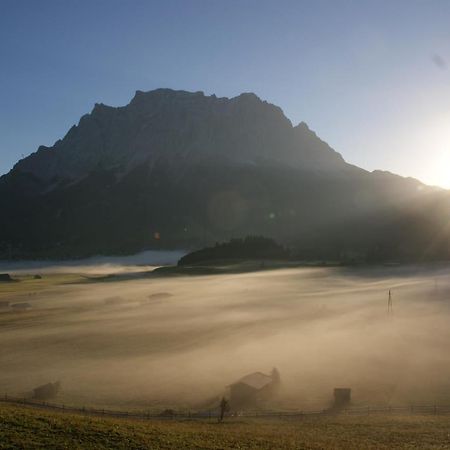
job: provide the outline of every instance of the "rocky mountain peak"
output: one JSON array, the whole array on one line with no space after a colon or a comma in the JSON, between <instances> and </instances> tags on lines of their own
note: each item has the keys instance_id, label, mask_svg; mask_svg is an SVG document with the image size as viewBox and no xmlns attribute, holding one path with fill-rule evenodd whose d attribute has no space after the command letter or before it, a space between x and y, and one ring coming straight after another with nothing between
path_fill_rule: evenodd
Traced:
<instances>
[{"instance_id":1,"label":"rocky mountain peak","mask_svg":"<svg viewBox=\"0 0 450 450\"><path fill-rule=\"evenodd\" d=\"M436 248L432 251L440 257L449 249L443 234L440 242L436 237L443 221L435 202L447 202L446 196L424 190L415 182L391 175L368 172L350 165L303 122L294 127L279 107L262 100L253 93L244 93L230 99L204 93L158 89L148 92L138 91L127 106L114 107L99 103L51 147L42 146L33 154L17 163L10 173L0 178L0 253L26 257L35 255L56 256L138 251L143 248L184 248L226 239L232 236L265 235L307 251L313 246L315 258L335 257L340 250L358 249L376 257L394 254L410 255L430 252L430 236Z\"/></svg>"},{"instance_id":2,"label":"rocky mountain peak","mask_svg":"<svg viewBox=\"0 0 450 450\"><path fill-rule=\"evenodd\" d=\"M300 166L326 169L335 168L337 159L334 151L324 143L303 122L294 128L279 107L262 100L253 93L243 93L231 99L205 95L202 91L195 92L167 89L158 89L146 92L137 90L129 105L114 107L97 102L90 114L84 115L77 125L73 126L62 140L58 141L51 147L40 147L38 151L18 163L14 171L30 175L40 183L40 189L47 190L56 187L55 179L73 183L83 178L98 167L109 168L120 168L121 173L125 173L144 163L151 167L164 161L175 171L178 166L184 170L188 165L221 163L234 164L258 164L265 161Z\"/></svg>"}]
</instances>

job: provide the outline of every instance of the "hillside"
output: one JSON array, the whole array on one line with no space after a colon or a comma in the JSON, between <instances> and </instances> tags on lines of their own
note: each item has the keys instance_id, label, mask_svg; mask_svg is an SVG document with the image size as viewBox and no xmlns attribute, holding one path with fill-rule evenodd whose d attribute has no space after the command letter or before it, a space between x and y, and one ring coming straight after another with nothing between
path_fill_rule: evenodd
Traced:
<instances>
[{"instance_id":1,"label":"hillside","mask_svg":"<svg viewBox=\"0 0 450 450\"><path fill-rule=\"evenodd\" d=\"M151 92L138 92L128 105L117 108L99 104L52 147L39 147L37 152L18 162L10 173L0 178L0 258L75 257L99 253L112 254L131 253L142 249L197 248L235 237L262 235L274 238L304 259L334 257L352 254L371 260L445 258L449 256L448 207L450 193L430 188L413 179L407 179L383 172L370 173L349 164L303 123L293 126L280 109L247 92L231 99L188 92L159 89Z\"/></svg>"},{"instance_id":2,"label":"hillside","mask_svg":"<svg viewBox=\"0 0 450 450\"><path fill-rule=\"evenodd\" d=\"M45 448L60 449L147 449L233 449L237 448L261 450L274 449L320 449L324 448L345 449L351 448L366 449L392 449L446 448L448 444L448 430L450 423L449 416L350 416L307 418L299 420L268 420L228 419L223 425L214 421L151 421L147 422L89 417L4 405L0 405L0 449L24 448L29 449Z\"/></svg>"},{"instance_id":3,"label":"hillside","mask_svg":"<svg viewBox=\"0 0 450 450\"><path fill-rule=\"evenodd\" d=\"M288 260L290 256L288 251L271 239L255 236L248 236L243 239L233 239L229 242L223 243L216 243L214 247L209 247L192 252L185 255L178 261L178 266L192 265L206 263L211 263L215 261L263 260L267 259L272 260Z\"/></svg>"}]
</instances>

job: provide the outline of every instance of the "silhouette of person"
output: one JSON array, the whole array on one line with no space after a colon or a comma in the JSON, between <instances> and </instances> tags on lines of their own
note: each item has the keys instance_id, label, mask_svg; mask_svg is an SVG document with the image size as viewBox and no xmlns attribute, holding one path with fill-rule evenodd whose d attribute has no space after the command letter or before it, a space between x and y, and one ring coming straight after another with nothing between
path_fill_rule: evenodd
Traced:
<instances>
[{"instance_id":1,"label":"silhouette of person","mask_svg":"<svg viewBox=\"0 0 450 450\"><path fill-rule=\"evenodd\" d=\"M227 412L229 409L229 404L227 400L223 397L220 403L220 417L219 422L222 422L224 418L225 412Z\"/></svg>"}]
</instances>

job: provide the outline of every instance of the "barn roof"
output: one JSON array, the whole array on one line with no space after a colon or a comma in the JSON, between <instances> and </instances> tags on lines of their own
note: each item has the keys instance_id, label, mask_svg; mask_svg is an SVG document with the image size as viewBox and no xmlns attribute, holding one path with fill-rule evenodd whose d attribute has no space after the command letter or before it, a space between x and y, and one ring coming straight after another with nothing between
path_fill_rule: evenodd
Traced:
<instances>
[{"instance_id":1,"label":"barn roof","mask_svg":"<svg viewBox=\"0 0 450 450\"><path fill-rule=\"evenodd\" d=\"M273 381L271 377L267 375L260 372L255 372L247 375L233 383L229 386L233 386L239 384L244 384L258 390L261 389Z\"/></svg>"}]
</instances>

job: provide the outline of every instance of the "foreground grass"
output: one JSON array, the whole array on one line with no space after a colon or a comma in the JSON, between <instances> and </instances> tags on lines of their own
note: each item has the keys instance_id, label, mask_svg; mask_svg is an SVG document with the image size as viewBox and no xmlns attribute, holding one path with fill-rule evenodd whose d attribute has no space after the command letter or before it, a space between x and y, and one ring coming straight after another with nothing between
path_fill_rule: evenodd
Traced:
<instances>
[{"instance_id":1,"label":"foreground grass","mask_svg":"<svg viewBox=\"0 0 450 450\"><path fill-rule=\"evenodd\" d=\"M0 449L180 449L388 449L433 449L450 448L450 416L395 416L325 417L301 419L292 421L284 420L261 421L241 420L230 420L220 425L214 422L186 421L146 422L117 419L89 417L52 412L3 404L0 408Z\"/></svg>"}]
</instances>

